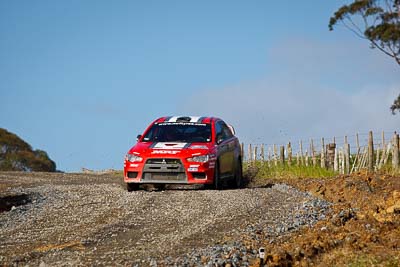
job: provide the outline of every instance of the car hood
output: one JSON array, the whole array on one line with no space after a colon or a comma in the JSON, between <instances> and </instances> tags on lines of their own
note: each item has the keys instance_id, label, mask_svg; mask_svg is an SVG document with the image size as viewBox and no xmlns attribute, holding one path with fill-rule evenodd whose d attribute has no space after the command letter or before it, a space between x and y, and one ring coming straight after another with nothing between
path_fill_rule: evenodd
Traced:
<instances>
[{"instance_id":1,"label":"car hood","mask_svg":"<svg viewBox=\"0 0 400 267\"><path fill-rule=\"evenodd\" d=\"M177 157L188 157L196 155L205 154L209 151L213 149L213 145L209 143L196 143L174 142L139 142L134 146L130 149L128 153L133 154L140 155L146 157L172 156Z\"/></svg>"}]
</instances>

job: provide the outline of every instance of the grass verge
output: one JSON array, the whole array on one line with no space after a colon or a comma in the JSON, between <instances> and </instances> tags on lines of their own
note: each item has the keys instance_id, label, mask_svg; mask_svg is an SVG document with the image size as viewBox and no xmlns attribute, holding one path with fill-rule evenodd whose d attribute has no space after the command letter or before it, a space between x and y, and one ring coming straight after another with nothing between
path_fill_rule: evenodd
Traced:
<instances>
[{"instance_id":1,"label":"grass verge","mask_svg":"<svg viewBox=\"0 0 400 267\"><path fill-rule=\"evenodd\" d=\"M256 177L260 179L271 178L278 179L283 178L287 179L288 178L326 178L338 176L336 172L322 168L318 166L312 166L284 165L280 164L276 165L265 162L259 161L250 163L244 164L244 173L252 178Z\"/></svg>"}]
</instances>

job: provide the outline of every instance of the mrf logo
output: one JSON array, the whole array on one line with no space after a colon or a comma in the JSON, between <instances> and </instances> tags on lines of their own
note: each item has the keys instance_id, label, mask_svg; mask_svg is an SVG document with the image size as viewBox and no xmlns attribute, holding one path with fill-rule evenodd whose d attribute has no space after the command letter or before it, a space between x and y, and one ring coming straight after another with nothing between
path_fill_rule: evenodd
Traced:
<instances>
[{"instance_id":1,"label":"mrf logo","mask_svg":"<svg viewBox=\"0 0 400 267\"><path fill-rule=\"evenodd\" d=\"M174 155L180 153L180 151L174 150L155 150L150 153L152 154L167 154Z\"/></svg>"}]
</instances>

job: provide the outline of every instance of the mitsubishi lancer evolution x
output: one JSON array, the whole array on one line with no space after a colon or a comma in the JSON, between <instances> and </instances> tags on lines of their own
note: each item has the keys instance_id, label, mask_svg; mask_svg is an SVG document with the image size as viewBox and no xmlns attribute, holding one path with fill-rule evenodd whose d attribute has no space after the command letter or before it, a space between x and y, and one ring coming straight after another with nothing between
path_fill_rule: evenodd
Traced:
<instances>
[{"instance_id":1,"label":"mitsubishi lancer evolution x","mask_svg":"<svg viewBox=\"0 0 400 267\"><path fill-rule=\"evenodd\" d=\"M242 183L242 154L239 141L235 134L234 128L218 118L212 117L175 116L160 118L151 123L142 135L137 135L137 143L127 153L124 163L124 181L129 192L136 189L142 184L153 184L157 186L162 186L168 184L202 184L207 188L221 189L226 185L238 188Z\"/></svg>"}]
</instances>

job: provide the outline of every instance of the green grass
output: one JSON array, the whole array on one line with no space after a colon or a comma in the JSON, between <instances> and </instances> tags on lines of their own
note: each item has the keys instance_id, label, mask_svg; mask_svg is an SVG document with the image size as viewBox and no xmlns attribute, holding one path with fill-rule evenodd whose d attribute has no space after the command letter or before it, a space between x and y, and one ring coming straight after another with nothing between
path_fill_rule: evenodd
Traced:
<instances>
[{"instance_id":1,"label":"green grass","mask_svg":"<svg viewBox=\"0 0 400 267\"><path fill-rule=\"evenodd\" d=\"M337 173L333 171L322 168L318 166L311 166L313 165L305 166L297 166L297 164L289 166L287 164L283 165L278 163L277 167L272 162L269 166L267 162L257 161L250 164L244 164L244 173L259 178L324 178L333 177L337 175Z\"/></svg>"},{"instance_id":2,"label":"green grass","mask_svg":"<svg viewBox=\"0 0 400 267\"><path fill-rule=\"evenodd\" d=\"M111 176L123 177L124 173L123 170L115 170L109 174L113 175Z\"/></svg>"},{"instance_id":3,"label":"green grass","mask_svg":"<svg viewBox=\"0 0 400 267\"><path fill-rule=\"evenodd\" d=\"M398 257L394 257L384 258L378 257L371 255L360 255L358 256L353 257L355 258L350 259L346 266L351 267L362 267L375 266L379 266L392 267L399 266L400 262Z\"/></svg>"}]
</instances>

